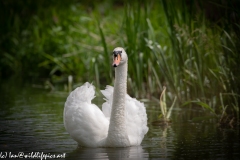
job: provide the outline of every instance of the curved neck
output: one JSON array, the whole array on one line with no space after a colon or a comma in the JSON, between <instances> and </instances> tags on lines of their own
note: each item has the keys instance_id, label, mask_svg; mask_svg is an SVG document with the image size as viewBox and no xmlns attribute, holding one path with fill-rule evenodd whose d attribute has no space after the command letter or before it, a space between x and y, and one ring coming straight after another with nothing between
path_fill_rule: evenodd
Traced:
<instances>
[{"instance_id":1,"label":"curved neck","mask_svg":"<svg viewBox=\"0 0 240 160\"><path fill-rule=\"evenodd\" d=\"M115 68L115 79L114 88L112 105L112 109L111 113L109 129L108 134L108 143L114 143L116 146L116 143L123 146L126 145L128 145L129 142L126 129L125 120L125 100L127 88L127 62L125 62L125 63ZM119 138L123 140L120 142L115 142L116 137L118 140Z\"/></svg>"}]
</instances>

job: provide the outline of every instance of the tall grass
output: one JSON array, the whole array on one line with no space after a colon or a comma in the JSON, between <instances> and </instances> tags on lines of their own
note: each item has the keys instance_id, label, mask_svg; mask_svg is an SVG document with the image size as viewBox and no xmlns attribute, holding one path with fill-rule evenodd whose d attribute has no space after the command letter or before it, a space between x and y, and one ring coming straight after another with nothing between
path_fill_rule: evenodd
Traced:
<instances>
[{"instance_id":1,"label":"tall grass","mask_svg":"<svg viewBox=\"0 0 240 160\"><path fill-rule=\"evenodd\" d=\"M227 105L231 113L235 113L239 117L238 111L239 99L238 91L233 84L237 83L237 74L232 72L227 64L227 60L225 54L226 50L235 56L239 55L235 46L235 42L228 33L218 26L211 23L206 20L204 14L197 14L191 15L192 5L188 6L182 1L161 1L161 4L156 3L152 4L145 3L144 8L139 5L126 5L125 10L125 14L123 23L126 40L123 44L126 46L130 61L129 67L130 83L130 90L134 90L134 94L141 97L154 95L159 94L165 84L169 89L168 98L173 101L175 94L178 98L178 104L189 102L197 102L192 104L201 106L206 110L216 113L226 111ZM185 11L190 8L190 13ZM229 103L224 105L223 101ZM235 62L231 62L233 65Z\"/></svg>"},{"instance_id":2,"label":"tall grass","mask_svg":"<svg viewBox=\"0 0 240 160\"><path fill-rule=\"evenodd\" d=\"M236 69L239 52L238 45L239 39L236 34L230 29L226 30L208 21L205 15L200 11L197 15L194 11L194 2L186 4L184 0L177 1L173 0L163 1L156 1L129 2L120 7L103 3L97 7L93 7L90 11L86 9L86 6L76 3L67 6L63 9L53 5L44 10L36 10L36 13L29 20L26 26L21 22L20 18L17 14L12 17L13 27L10 33L0 40L1 47L8 43L11 48L2 49L0 70L2 71L6 68L16 72L29 73L30 77L34 76L38 78L47 75L53 84L60 82L67 82L68 75L73 75L74 81L82 83L86 81L92 82L100 88L106 85L113 83L113 70L111 66L111 52L115 47L120 46L125 48L129 56L128 89L129 94L139 98L150 98L159 97L165 85L168 89L166 95L168 106L173 102L176 96L178 105L185 104L196 104L215 114L230 113L236 114L239 120L239 78L238 73L239 69Z\"/></svg>"},{"instance_id":3,"label":"tall grass","mask_svg":"<svg viewBox=\"0 0 240 160\"><path fill-rule=\"evenodd\" d=\"M207 86L212 75L208 70L210 68L218 66L218 54L216 49L218 49L215 43L209 44L209 42L219 41L215 35L211 34L211 30L206 29L205 23L199 27L199 23L204 22L204 19L197 19L201 22L189 21L191 22L190 26L181 21L182 17L177 13L173 12L170 17L169 13L165 13L166 17L161 16L157 17L155 15L164 15L164 11L170 12L168 11L174 8L173 6L169 7L164 0L162 6L159 4L153 4L156 6L146 6L143 10L140 6L128 7L130 6L125 7L125 21L124 21L126 40L124 44L126 46L130 59L129 69L134 82L136 82L135 86L143 93L147 90L151 94L162 91L162 84L167 83L170 87L172 92L178 96L180 100L190 99L195 95L198 97L206 97L204 87ZM155 8L151 10L158 10L150 12L150 7ZM207 73L205 76L204 72Z\"/></svg>"}]
</instances>

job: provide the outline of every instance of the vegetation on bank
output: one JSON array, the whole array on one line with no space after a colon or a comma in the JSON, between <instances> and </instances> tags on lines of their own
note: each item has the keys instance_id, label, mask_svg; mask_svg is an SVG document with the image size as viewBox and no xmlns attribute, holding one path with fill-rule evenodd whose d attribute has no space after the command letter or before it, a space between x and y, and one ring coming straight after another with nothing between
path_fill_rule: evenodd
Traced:
<instances>
[{"instance_id":1,"label":"vegetation on bank","mask_svg":"<svg viewBox=\"0 0 240 160\"><path fill-rule=\"evenodd\" d=\"M128 92L139 98L150 98L159 97L165 85L169 90L165 93L171 105L176 95L178 105L199 106L217 116L221 122L227 123L239 121L240 83L240 69L236 62L240 59L239 43L240 21L239 5L237 1L221 1L207 1L203 3L199 1L189 2L183 0L177 1L173 0L167 1L143 1L139 3L126 3L119 1L104 1L100 3L69 1L35 1L3 1L1 10L3 18L0 43L1 50L0 59L0 75L1 79L15 74L19 74L26 78L49 80L53 85L59 83L67 83L67 76L73 75L75 83L89 81L100 87L113 83L113 71L111 67L111 52L117 45L126 48L129 58ZM220 18L212 18L211 14L224 13ZM207 6L212 5L212 12Z\"/></svg>"}]
</instances>

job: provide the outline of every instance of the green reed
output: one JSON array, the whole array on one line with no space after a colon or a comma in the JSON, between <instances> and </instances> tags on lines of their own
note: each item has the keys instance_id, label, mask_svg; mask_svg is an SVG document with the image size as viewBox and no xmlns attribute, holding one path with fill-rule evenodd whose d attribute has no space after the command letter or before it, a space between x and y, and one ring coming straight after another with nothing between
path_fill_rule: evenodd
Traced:
<instances>
[{"instance_id":1,"label":"green reed","mask_svg":"<svg viewBox=\"0 0 240 160\"><path fill-rule=\"evenodd\" d=\"M224 49L235 55L237 52L233 44L235 43L228 34L222 35L222 29L208 22L202 14L191 16L191 12L189 13L185 11L187 7L185 3L181 1L174 3L176 1L161 1L161 4L155 3L150 5L147 3L141 7L138 5L125 6L125 21L122 22L125 29L126 40L125 45L130 58L129 70L131 77L131 88L137 96L143 97L146 96L150 97L160 93L158 89L162 90L162 86L165 85L169 88L168 98L173 101L175 94L178 98L178 103L185 103L202 106L205 109L215 114L220 110L226 111L226 106L222 106L222 97L220 93L228 94L230 96L225 96L224 101L229 101L226 99L235 99L229 105L235 114L238 109L238 100L237 92L234 86L230 86L229 82L237 82L234 78L237 74L230 76L228 66L226 66L226 58L224 54ZM232 45L223 45L223 40L228 42Z\"/></svg>"},{"instance_id":2,"label":"green reed","mask_svg":"<svg viewBox=\"0 0 240 160\"><path fill-rule=\"evenodd\" d=\"M38 9L35 14L25 25L20 19L19 15L13 15L12 20L13 24L10 32L4 36L10 46L0 56L0 67L1 71L6 70L6 74L9 70L26 74L31 77L47 77L53 85L59 83L66 83L68 75L73 75L74 82L84 83L86 81L92 82L102 89L107 84L113 84L113 73L114 69L111 66L111 53L114 48L118 46L124 47L128 54L129 59L128 76L128 93L138 98L157 99L154 97L159 97L165 85L168 89L166 92L167 103L172 104L176 96L178 105L185 104L202 106L202 108L214 114L226 112L237 114L239 110L239 88L237 62L239 58L239 39L232 30L225 30L205 19L205 15L200 12L198 14L194 13L194 1L187 5L184 0L176 1L172 0L166 1L151 1L129 2L119 7L103 3L100 7L95 7L90 11L83 5L75 3L62 7L58 7L54 5L50 6L44 10ZM5 40L1 38L1 46L5 45ZM239 114L237 116L239 120Z\"/></svg>"}]
</instances>

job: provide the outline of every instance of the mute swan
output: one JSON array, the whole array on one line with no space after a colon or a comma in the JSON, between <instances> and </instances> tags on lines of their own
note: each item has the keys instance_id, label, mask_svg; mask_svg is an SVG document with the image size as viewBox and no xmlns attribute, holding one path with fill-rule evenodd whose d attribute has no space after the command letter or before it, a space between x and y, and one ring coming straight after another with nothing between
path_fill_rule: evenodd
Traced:
<instances>
[{"instance_id":1,"label":"mute swan","mask_svg":"<svg viewBox=\"0 0 240 160\"><path fill-rule=\"evenodd\" d=\"M144 136L148 132L146 111L144 104L131 97L126 93L127 87L127 76L128 58L124 48L118 47L113 50L113 67L115 67L115 79L114 88L111 86L107 86L106 89L101 91L105 98L106 102L103 103L102 108L102 112L96 105L91 103L91 101L95 96L95 87L87 82L70 93L65 103L64 112L64 124L65 128L70 135L80 146L91 147L123 147L140 145Z\"/></svg>"}]
</instances>

